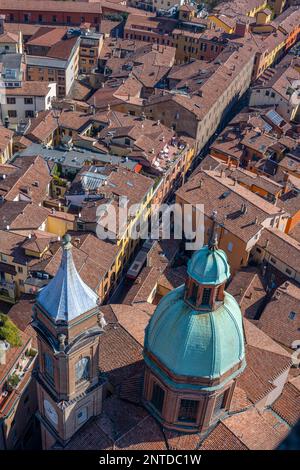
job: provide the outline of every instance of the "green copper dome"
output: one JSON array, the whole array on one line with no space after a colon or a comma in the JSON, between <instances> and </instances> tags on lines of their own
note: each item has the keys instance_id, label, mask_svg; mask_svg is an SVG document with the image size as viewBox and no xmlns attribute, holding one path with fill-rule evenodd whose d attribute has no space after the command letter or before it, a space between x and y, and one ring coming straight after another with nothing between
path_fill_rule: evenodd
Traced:
<instances>
[{"instance_id":1,"label":"green copper dome","mask_svg":"<svg viewBox=\"0 0 300 470\"><path fill-rule=\"evenodd\" d=\"M195 253L188 263L188 275L200 284L217 285L224 283L230 276L230 268L228 264L226 254L223 250L217 249L214 247L203 246L200 250Z\"/></svg>"},{"instance_id":2,"label":"green copper dome","mask_svg":"<svg viewBox=\"0 0 300 470\"><path fill-rule=\"evenodd\" d=\"M202 311L196 310L184 301L184 294L185 286L181 286L163 297L156 309L146 329L145 340L145 360L150 367L157 368L147 352L151 353L168 369L176 375L183 376L213 379L219 377L243 360L243 365L231 377L238 375L245 365L244 358L245 353L242 318L240 309L234 298L226 292L224 302L214 311ZM218 284L227 273L226 267L219 274ZM194 274L194 262L191 270ZM207 252L199 250L203 255Z\"/></svg>"}]
</instances>

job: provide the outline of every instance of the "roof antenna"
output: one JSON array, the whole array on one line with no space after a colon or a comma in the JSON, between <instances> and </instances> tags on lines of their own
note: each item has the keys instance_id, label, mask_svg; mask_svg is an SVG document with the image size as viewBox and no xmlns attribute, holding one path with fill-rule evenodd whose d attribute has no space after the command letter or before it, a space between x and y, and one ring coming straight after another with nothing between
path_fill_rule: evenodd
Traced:
<instances>
[{"instance_id":1,"label":"roof antenna","mask_svg":"<svg viewBox=\"0 0 300 470\"><path fill-rule=\"evenodd\" d=\"M211 235L208 244L208 249L211 250L217 250L218 248L218 236L216 230L216 224L217 212L215 209L212 214L212 217L213 223Z\"/></svg>"}]
</instances>

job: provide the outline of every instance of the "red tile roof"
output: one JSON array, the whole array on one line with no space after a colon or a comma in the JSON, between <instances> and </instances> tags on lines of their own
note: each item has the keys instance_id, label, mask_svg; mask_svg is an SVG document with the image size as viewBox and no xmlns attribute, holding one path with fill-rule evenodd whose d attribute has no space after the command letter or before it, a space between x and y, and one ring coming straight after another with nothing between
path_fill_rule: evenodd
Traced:
<instances>
[{"instance_id":1,"label":"red tile roof","mask_svg":"<svg viewBox=\"0 0 300 470\"><path fill-rule=\"evenodd\" d=\"M272 404L272 408L280 417L286 421L289 425L294 426L300 418L300 394L299 377L291 380L285 384L283 391L279 398Z\"/></svg>"}]
</instances>

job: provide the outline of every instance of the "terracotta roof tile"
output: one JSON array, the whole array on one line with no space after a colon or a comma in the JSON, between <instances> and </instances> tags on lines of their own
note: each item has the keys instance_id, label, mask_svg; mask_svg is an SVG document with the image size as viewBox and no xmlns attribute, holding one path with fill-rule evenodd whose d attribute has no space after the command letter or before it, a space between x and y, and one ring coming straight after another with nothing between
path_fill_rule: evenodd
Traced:
<instances>
[{"instance_id":1,"label":"terracotta roof tile","mask_svg":"<svg viewBox=\"0 0 300 470\"><path fill-rule=\"evenodd\" d=\"M100 369L108 375L109 381L115 384L123 383L123 381L139 372L143 366L142 355L142 348L133 338L133 337L120 326L116 325L106 327L106 333L100 337L100 347L101 353L99 358L100 364Z\"/></svg>"},{"instance_id":2,"label":"terracotta roof tile","mask_svg":"<svg viewBox=\"0 0 300 470\"><path fill-rule=\"evenodd\" d=\"M225 176L216 170L205 170L199 172L177 191L177 198L191 204L204 204L204 212L207 217L211 217L214 210L217 214L217 223L223 224L224 228L243 240L248 241L256 235L262 228L262 223L272 215L279 215L283 211L242 186L234 183L231 179ZM241 210L242 204L246 204L247 212L243 214Z\"/></svg>"},{"instance_id":3,"label":"terracotta roof tile","mask_svg":"<svg viewBox=\"0 0 300 470\"><path fill-rule=\"evenodd\" d=\"M5 199L11 201L18 200L20 194L23 194L23 198L38 204L42 203L48 193L48 188L51 178L48 166L42 157L37 156L23 158L21 157L16 158L13 163L8 172L4 165L0 165L0 173L6 174L6 178L1 181L0 186L0 194L2 194Z\"/></svg>"},{"instance_id":4,"label":"terracotta roof tile","mask_svg":"<svg viewBox=\"0 0 300 470\"><path fill-rule=\"evenodd\" d=\"M118 322L142 347L144 345L144 339L145 329L149 321L149 316L143 311L139 309L137 305L132 306L120 304L112 304L110 305L116 317Z\"/></svg>"},{"instance_id":5,"label":"terracotta roof tile","mask_svg":"<svg viewBox=\"0 0 300 470\"><path fill-rule=\"evenodd\" d=\"M101 429L111 440L116 441L124 436L137 425L149 417L148 413L143 407L137 406L125 401L121 400L115 396L109 396L103 403L103 409L101 415L98 416L97 421L98 424ZM137 432L136 438L137 442L140 437Z\"/></svg>"},{"instance_id":6,"label":"terracotta roof tile","mask_svg":"<svg viewBox=\"0 0 300 470\"><path fill-rule=\"evenodd\" d=\"M266 410L264 413L260 414L256 408L253 407L243 412L235 414L223 420L222 423L228 430L232 434L224 435L223 445L230 449L232 444L232 438L235 445L237 445L237 439L247 448L250 450L268 450L275 449L284 438L289 431L289 427L278 418L272 411Z\"/></svg>"},{"instance_id":7,"label":"terracotta roof tile","mask_svg":"<svg viewBox=\"0 0 300 470\"><path fill-rule=\"evenodd\" d=\"M12 140L14 133L13 131L2 126L0 126L0 153L5 151L12 141Z\"/></svg>"},{"instance_id":8,"label":"terracotta roof tile","mask_svg":"<svg viewBox=\"0 0 300 470\"><path fill-rule=\"evenodd\" d=\"M52 133L57 129L57 118L56 120L53 113L50 109L39 113L38 112L38 116L32 119L29 127L26 131L25 136L34 142L41 143L47 140Z\"/></svg>"},{"instance_id":9,"label":"terracotta roof tile","mask_svg":"<svg viewBox=\"0 0 300 470\"><path fill-rule=\"evenodd\" d=\"M200 440L200 437L198 433L193 434L187 433L187 434L166 429L163 429L164 433L168 446L168 450L194 450L198 448Z\"/></svg>"},{"instance_id":10,"label":"terracotta roof tile","mask_svg":"<svg viewBox=\"0 0 300 470\"><path fill-rule=\"evenodd\" d=\"M50 91L51 87L51 82L41 81L24 81L21 87L10 88L6 88L6 95L9 96L32 96L43 97L47 96Z\"/></svg>"},{"instance_id":11,"label":"terracotta roof tile","mask_svg":"<svg viewBox=\"0 0 300 470\"><path fill-rule=\"evenodd\" d=\"M65 448L67 450L94 450L98 449L105 450L113 450L113 441L102 431L97 422L96 418L88 421L72 438Z\"/></svg>"},{"instance_id":12,"label":"terracotta roof tile","mask_svg":"<svg viewBox=\"0 0 300 470\"><path fill-rule=\"evenodd\" d=\"M114 449L123 450L147 450L145 451L154 450L167 450L167 448L163 433L159 425L154 418L148 415L135 426L115 442L115 446Z\"/></svg>"},{"instance_id":13,"label":"terracotta roof tile","mask_svg":"<svg viewBox=\"0 0 300 470\"><path fill-rule=\"evenodd\" d=\"M283 419L290 425L293 426L296 424L300 417L300 388L294 385L292 380L284 385L283 391L279 398L272 404L272 409Z\"/></svg>"},{"instance_id":14,"label":"terracotta roof tile","mask_svg":"<svg viewBox=\"0 0 300 470\"><path fill-rule=\"evenodd\" d=\"M277 288L272 298L265 308L257 324L259 328L276 341L288 348L292 348L292 343L299 339L300 317L300 286L290 282L286 282Z\"/></svg>"},{"instance_id":15,"label":"terracotta roof tile","mask_svg":"<svg viewBox=\"0 0 300 470\"><path fill-rule=\"evenodd\" d=\"M264 305L266 300L266 292L263 280L258 270L251 268L247 268L236 273L227 289L228 292L235 297L241 308L243 315L250 319L255 319L260 312Z\"/></svg>"},{"instance_id":16,"label":"terracotta roof tile","mask_svg":"<svg viewBox=\"0 0 300 470\"><path fill-rule=\"evenodd\" d=\"M217 426L208 436L203 442L200 447L200 450L235 450L233 451L242 450L246 450L249 448L244 444L242 443L240 439L231 432L223 423L219 423Z\"/></svg>"}]
</instances>

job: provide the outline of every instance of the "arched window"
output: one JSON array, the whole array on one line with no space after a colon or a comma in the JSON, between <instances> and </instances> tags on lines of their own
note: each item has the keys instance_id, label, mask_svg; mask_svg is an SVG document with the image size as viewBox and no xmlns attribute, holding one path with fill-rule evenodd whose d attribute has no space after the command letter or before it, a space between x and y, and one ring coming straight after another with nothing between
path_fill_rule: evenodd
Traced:
<instances>
[{"instance_id":1,"label":"arched window","mask_svg":"<svg viewBox=\"0 0 300 470\"><path fill-rule=\"evenodd\" d=\"M90 359L87 357L83 357L76 363L75 368L75 378L76 384L78 384L83 381L88 380L90 375L89 371L90 367Z\"/></svg>"},{"instance_id":2,"label":"arched window","mask_svg":"<svg viewBox=\"0 0 300 470\"><path fill-rule=\"evenodd\" d=\"M54 379L54 371L53 360L49 353L44 353L44 368L45 374L52 382Z\"/></svg>"}]
</instances>

